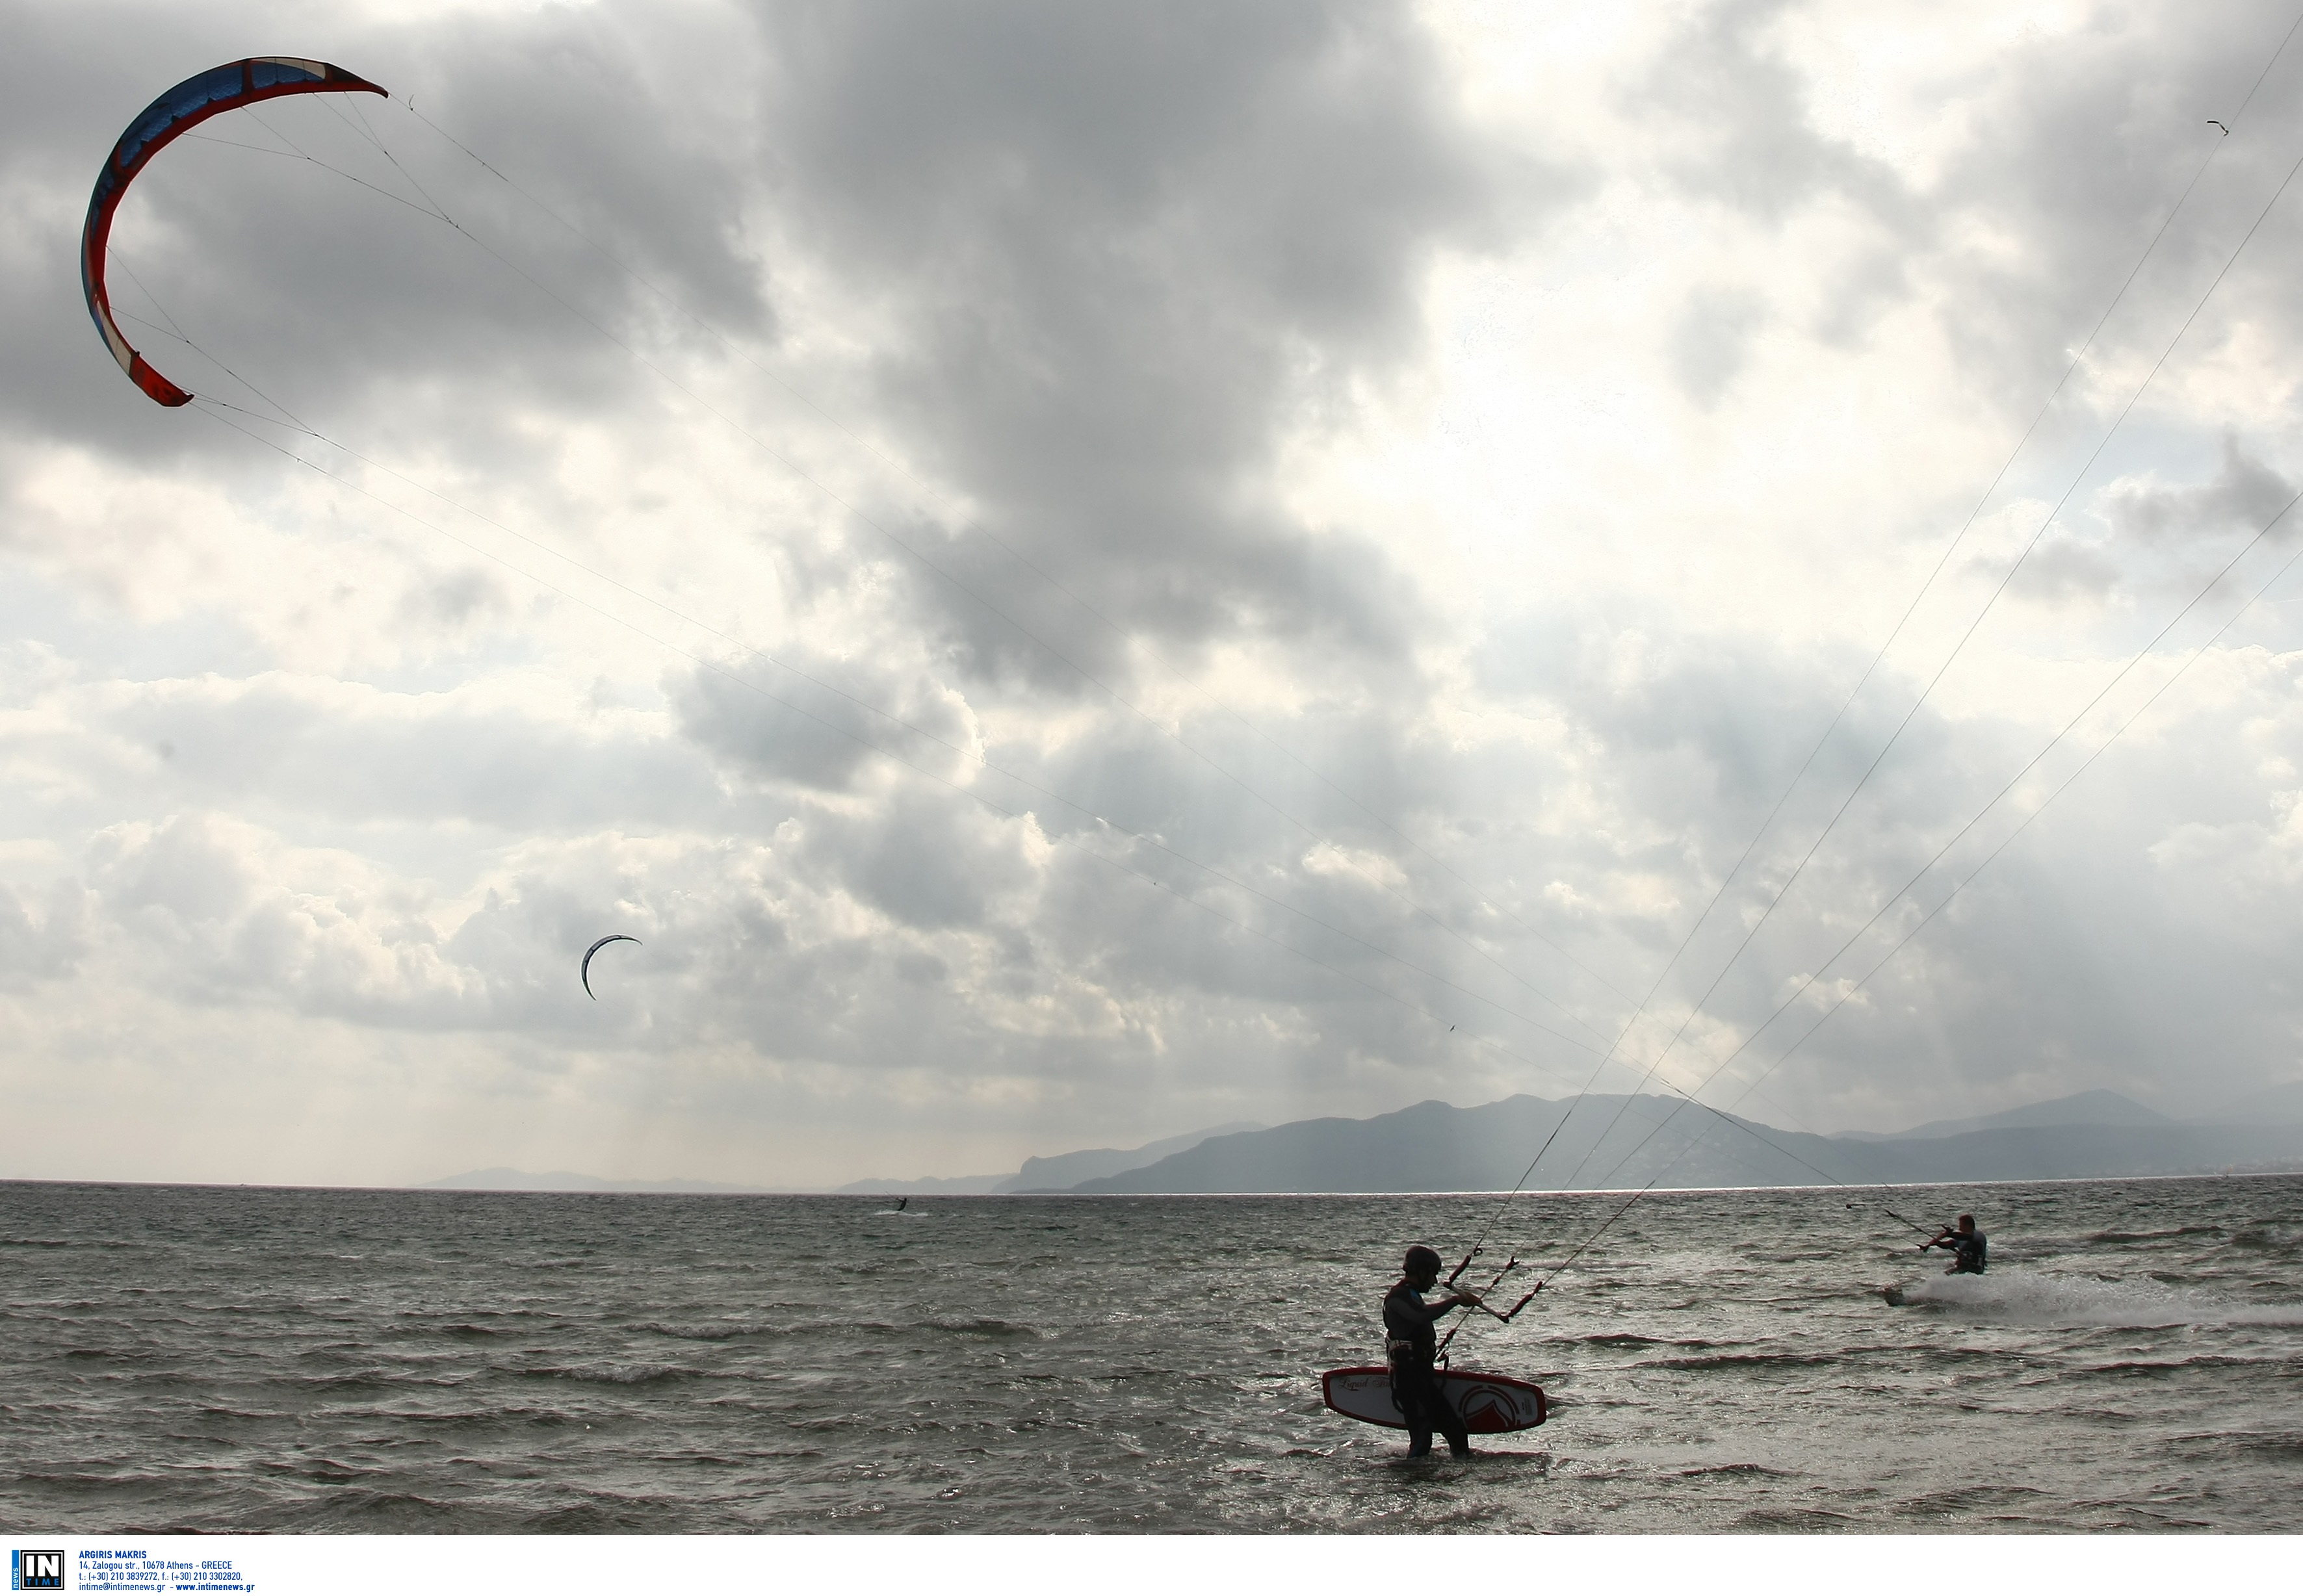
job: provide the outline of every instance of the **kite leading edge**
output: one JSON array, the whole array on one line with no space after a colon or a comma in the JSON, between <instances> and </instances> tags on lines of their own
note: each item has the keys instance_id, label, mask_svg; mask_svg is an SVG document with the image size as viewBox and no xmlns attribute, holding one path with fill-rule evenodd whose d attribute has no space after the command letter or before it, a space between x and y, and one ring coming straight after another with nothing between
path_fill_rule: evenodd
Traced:
<instances>
[{"instance_id":1,"label":"kite leading edge","mask_svg":"<svg viewBox=\"0 0 2303 1596\"><path fill-rule=\"evenodd\" d=\"M596 995L588 986L588 970L594 955L609 944L620 941L630 941L638 945L639 939L622 934L613 934L603 937L592 944L584 953L579 970L579 979L587 995L596 1001Z\"/></svg>"}]
</instances>

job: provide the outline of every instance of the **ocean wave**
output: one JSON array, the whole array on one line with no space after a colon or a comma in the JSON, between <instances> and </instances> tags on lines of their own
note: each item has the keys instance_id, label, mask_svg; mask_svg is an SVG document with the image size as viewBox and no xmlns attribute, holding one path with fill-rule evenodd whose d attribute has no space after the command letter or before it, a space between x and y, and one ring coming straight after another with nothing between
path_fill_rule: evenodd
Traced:
<instances>
[{"instance_id":1,"label":"ocean wave","mask_svg":"<svg viewBox=\"0 0 2303 1596\"><path fill-rule=\"evenodd\" d=\"M621 1386L638 1386L673 1381L712 1378L708 1371L679 1365L637 1362L602 1360L585 1364L553 1367L510 1368L498 1371L527 1377L543 1377Z\"/></svg>"},{"instance_id":2,"label":"ocean wave","mask_svg":"<svg viewBox=\"0 0 2303 1596\"><path fill-rule=\"evenodd\" d=\"M535 1428L553 1428L586 1423L579 1415L552 1408L509 1403L478 1408L437 1409L375 1406L339 1407L333 1415L342 1420L434 1427L493 1430L516 1424Z\"/></svg>"},{"instance_id":3,"label":"ocean wave","mask_svg":"<svg viewBox=\"0 0 2303 1596\"><path fill-rule=\"evenodd\" d=\"M1801 1508L1767 1508L1745 1512L1726 1527L1732 1532L1750 1531L1786 1533L1807 1533L1843 1531L1859 1522L1850 1515L1823 1509Z\"/></svg>"},{"instance_id":4,"label":"ocean wave","mask_svg":"<svg viewBox=\"0 0 2303 1596\"><path fill-rule=\"evenodd\" d=\"M1900 1288L1903 1306L2022 1324L2153 1328L2190 1325L2303 1326L2303 1304L2250 1306L2214 1301L2194 1291L2155 1281L2112 1281L2014 1273L1932 1277Z\"/></svg>"},{"instance_id":5,"label":"ocean wave","mask_svg":"<svg viewBox=\"0 0 2303 1596\"><path fill-rule=\"evenodd\" d=\"M2105 1230L2090 1234L2084 1239L2088 1244L2113 1245L2171 1239L2191 1236L2221 1237L2223 1228L2214 1225L2183 1225L2162 1230L2133 1231Z\"/></svg>"},{"instance_id":6,"label":"ocean wave","mask_svg":"<svg viewBox=\"0 0 2303 1596\"><path fill-rule=\"evenodd\" d=\"M1767 1353L1721 1353L1707 1356L1643 1360L1640 1367L1691 1370L1777 1367L1807 1367L1828 1365L1844 1361L1843 1354L1835 1353L1816 1354Z\"/></svg>"},{"instance_id":7,"label":"ocean wave","mask_svg":"<svg viewBox=\"0 0 2303 1596\"><path fill-rule=\"evenodd\" d=\"M42 1249L94 1250L148 1250L156 1247L154 1243L113 1238L71 1239L31 1236L0 1238L0 1247L9 1247Z\"/></svg>"},{"instance_id":8,"label":"ocean wave","mask_svg":"<svg viewBox=\"0 0 2303 1596\"><path fill-rule=\"evenodd\" d=\"M644 1322L629 1327L636 1332L654 1334L679 1340L704 1342L720 1342L747 1336L774 1333L775 1327L762 1322L744 1321L730 1323L711 1323L696 1324L683 1324L662 1322Z\"/></svg>"},{"instance_id":9,"label":"ocean wave","mask_svg":"<svg viewBox=\"0 0 2303 1596\"><path fill-rule=\"evenodd\" d=\"M341 1484L384 1474L389 1471L376 1468L366 1468L325 1457L285 1461L260 1460L253 1466L260 1473L279 1477L305 1479L322 1483Z\"/></svg>"},{"instance_id":10,"label":"ocean wave","mask_svg":"<svg viewBox=\"0 0 2303 1596\"><path fill-rule=\"evenodd\" d=\"M2172 1437L2165 1444L2171 1449L2181 1449L2224 1458L2237 1453L2249 1453L2279 1460L2303 1460L2303 1432L2282 1432L2220 1431L2210 1432L2197 1432Z\"/></svg>"},{"instance_id":11,"label":"ocean wave","mask_svg":"<svg viewBox=\"0 0 2303 1596\"><path fill-rule=\"evenodd\" d=\"M402 1373L386 1370L372 1370L330 1374L272 1376L273 1382L308 1393L388 1390L409 1387L450 1388L464 1383L461 1376L429 1376Z\"/></svg>"},{"instance_id":12,"label":"ocean wave","mask_svg":"<svg viewBox=\"0 0 2303 1596\"><path fill-rule=\"evenodd\" d=\"M451 1503L408 1491L355 1486L329 1494L292 1512L297 1527L311 1529L358 1526L373 1529L382 1525L435 1526L467 1517L470 1505Z\"/></svg>"},{"instance_id":13,"label":"ocean wave","mask_svg":"<svg viewBox=\"0 0 2303 1596\"><path fill-rule=\"evenodd\" d=\"M1033 1327L992 1318L943 1319L931 1318L916 1322L916 1328L932 1330L949 1334L996 1340L1013 1339L1040 1339L1043 1332Z\"/></svg>"},{"instance_id":14,"label":"ocean wave","mask_svg":"<svg viewBox=\"0 0 2303 1596\"><path fill-rule=\"evenodd\" d=\"M664 1512L677 1505L651 1498L617 1498L611 1492L595 1492L596 1499L538 1510L516 1526L519 1533L544 1534L612 1533L664 1530Z\"/></svg>"},{"instance_id":15,"label":"ocean wave","mask_svg":"<svg viewBox=\"0 0 2303 1596\"><path fill-rule=\"evenodd\" d=\"M2243 1367L2257 1360L2214 1355L2202 1355L2195 1357L2162 1359L2128 1359L2086 1366L2076 1372L2080 1373L2127 1377L2161 1377L2202 1369Z\"/></svg>"},{"instance_id":16,"label":"ocean wave","mask_svg":"<svg viewBox=\"0 0 2303 1596\"><path fill-rule=\"evenodd\" d=\"M1040 1339L1045 1333L1034 1327L987 1317L929 1317L899 1323L883 1320L815 1321L792 1325L788 1333L806 1338L844 1334L909 1337L923 1330L949 1335L1000 1340Z\"/></svg>"},{"instance_id":17,"label":"ocean wave","mask_svg":"<svg viewBox=\"0 0 2303 1596\"><path fill-rule=\"evenodd\" d=\"M483 1324L461 1322L443 1324L395 1324L385 1330L381 1339L392 1341L444 1340L494 1340L517 1332L514 1326L494 1327Z\"/></svg>"},{"instance_id":18,"label":"ocean wave","mask_svg":"<svg viewBox=\"0 0 2303 1596\"><path fill-rule=\"evenodd\" d=\"M2233 1228L2228 1243L2234 1247L2255 1251L2290 1252L2303 1245L2303 1230L2292 1225L2257 1220Z\"/></svg>"}]
</instances>

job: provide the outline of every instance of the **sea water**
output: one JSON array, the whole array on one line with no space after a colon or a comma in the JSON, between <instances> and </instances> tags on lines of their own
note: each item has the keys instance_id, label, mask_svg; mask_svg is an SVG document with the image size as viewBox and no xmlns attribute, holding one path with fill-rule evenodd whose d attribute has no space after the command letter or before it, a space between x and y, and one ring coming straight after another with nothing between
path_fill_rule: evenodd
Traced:
<instances>
[{"instance_id":1,"label":"sea water","mask_svg":"<svg viewBox=\"0 0 2303 1596\"><path fill-rule=\"evenodd\" d=\"M1380 1360L1377 1306L1410 1241L1459 1254L1497 1205L1481 1197L1016 1198L887 1199L444 1193L0 1184L0 1518L28 1531L173 1532L2303 1530L2303 1177L1656 1195L1639 1200L1509 1328L1481 1320L1456 1341L1455 1364L1537 1380L1554 1402L1543 1428L1483 1440L1470 1464L1406 1459L1403 1436L1325 1412L1318 1372ZM1518 1198L1496 1227L1484 1264L1562 1257L1624 1202L1601 1195ZM1948 1280L1885 1208L1936 1224L1972 1210L1992 1239L1989 1274Z\"/></svg>"}]
</instances>

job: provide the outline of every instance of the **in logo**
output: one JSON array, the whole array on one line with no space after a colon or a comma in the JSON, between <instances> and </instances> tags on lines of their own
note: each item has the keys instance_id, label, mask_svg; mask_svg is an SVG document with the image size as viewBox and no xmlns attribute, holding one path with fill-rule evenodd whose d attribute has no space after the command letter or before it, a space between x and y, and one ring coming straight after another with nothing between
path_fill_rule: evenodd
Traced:
<instances>
[{"instance_id":1,"label":"in logo","mask_svg":"<svg viewBox=\"0 0 2303 1596\"><path fill-rule=\"evenodd\" d=\"M11 1550L12 1591L65 1590L65 1551L59 1550Z\"/></svg>"}]
</instances>

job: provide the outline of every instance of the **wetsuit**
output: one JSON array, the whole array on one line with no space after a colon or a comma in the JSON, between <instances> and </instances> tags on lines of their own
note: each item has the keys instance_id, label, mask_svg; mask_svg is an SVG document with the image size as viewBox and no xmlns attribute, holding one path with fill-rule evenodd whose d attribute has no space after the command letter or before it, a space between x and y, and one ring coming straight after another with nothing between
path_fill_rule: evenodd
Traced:
<instances>
[{"instance_id":1,"label":"wetsuit","mask_svg":"<svg viewBox=\"0 0 2303 1596\"><path fill-rule=\"evenodd\" d=\"M1383 1301L1383 1315L1393 1397L1409 1429L1412 1456L1428 1455L1435 1429L1447 1437L1454 1456L1467 1457L1472 1453L1464 1423L1445 1394L1434 1366L1437 1341L1434 1325L1449 1310L1428 1306L1415 1288L1405 1280L1395 1285Z\"/></svg>"},{"instance_id":2,"label":"wetsuit","mask_svg":"<svg viewBox=\"0 0 2303 1596\"><path fill-rule=\"evenodd\" d=\"M1928 1245L1944 1247L1953 1253L1953 1262L1946 1273L1957 1274L1981 1274L1986 1272L1987 1258L1987 1238L1978 1230L1964 1235L1954 1232L1933 1241Z\"/></svg>"}]
</instances>

